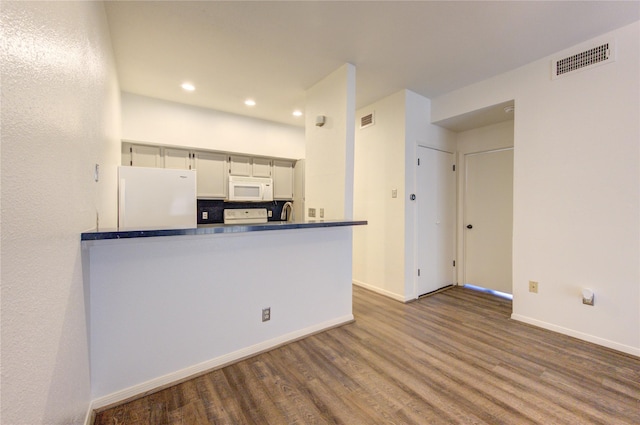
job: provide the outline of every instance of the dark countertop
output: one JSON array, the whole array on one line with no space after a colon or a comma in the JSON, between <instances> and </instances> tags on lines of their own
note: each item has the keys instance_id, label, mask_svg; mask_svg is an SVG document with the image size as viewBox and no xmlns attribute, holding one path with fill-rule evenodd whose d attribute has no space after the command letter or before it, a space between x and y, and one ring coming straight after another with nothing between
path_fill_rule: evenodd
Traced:
<instances>
[{"instance_id":1,"label":"dark countertop","mask_svg":"<svg viewBox=\"0 0 640 425\"><path fill-rule=\"evenodd\" d=\"M85 232L81 234L81 241L91 241L153 237L172 236L195 235L206 235L228 233L240 233L260 231L301 229L351 226L364 225L368 224L366 220L322 220L320 221L294 222L269 222L267 223L234 225L216 224L199 225L197 228L181 229L151 230L123 231L113 230L95 231Z\"/></svg>"}]
</instances>

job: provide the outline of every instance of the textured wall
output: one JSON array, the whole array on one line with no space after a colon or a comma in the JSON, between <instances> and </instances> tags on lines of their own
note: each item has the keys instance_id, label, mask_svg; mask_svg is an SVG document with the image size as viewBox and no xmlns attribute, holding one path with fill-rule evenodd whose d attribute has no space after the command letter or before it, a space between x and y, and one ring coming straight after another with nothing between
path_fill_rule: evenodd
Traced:
<instances>
[{"instance_id":1,"label":"textured wall","mask_svg":"<svg viewBox=\"0 0 640 425\"><path fill-rule=\"evenodd\" d=\"M12 2L2 1L2 77L1 240L2 418L2 424L83 423L90 401L90 386L87 325L79 233L95 227L97 212L105 225L115 225L116 178L115 172L119 159L119 92L103 5L99 2ZM100 163L102 180L97 184L93 178L94 163Z\"/></svg>"},{"instance_id":2,"label":"textured wall","mask_svg":"<svg viewBox=\"0 0 640 425\"><path fill-rule=\"evenodd\" d=\"M124 92L122 96L122 139L158 144L185 146L196 148L296 159L305 158L305 133L303 128L237 115L209 109L141 96Z\"/></svg>"},{"instance_id":3,"label":"textured wall","mask_svg":"<svg viewBox=\"0 0 640 425\"><path fill-rule=\"evenodd\" d=\"M604 41L616 40L617 61L552 80L549 72L551 56L520 68L434 99L432 117L437 121L512 99L516 106L514 127L513 318L636 355L640 355L640 272L637 262L640 257L640 107L640 21L558 53L561 58L593 47ZM581 290L583 286L595 289L595 305L591 307L582 305ZM533 294L528 292L528 280L539 281L539 293Z\"/></svg>"}]
</instances>

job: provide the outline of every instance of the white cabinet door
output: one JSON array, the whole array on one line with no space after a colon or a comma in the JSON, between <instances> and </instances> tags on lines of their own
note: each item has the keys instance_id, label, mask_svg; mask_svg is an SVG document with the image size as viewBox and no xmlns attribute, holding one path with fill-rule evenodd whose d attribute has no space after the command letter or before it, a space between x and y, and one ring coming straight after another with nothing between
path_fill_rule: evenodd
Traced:
<instances>
[{"instance_id":1,"label":"white cabinet door","mask_svg":"<svg viewBox=\"0 0 640 425\"><path fill-rule=\"evenodd\" d=\"M197 197L200 199L222 199L226 198L227 192L227 180L228 176L227 169L227 158L226 154L210 152L201 152L197 151L193 153L194 161L194 165L197 175Z\"/></svg>"},{"instance_id":2,"label":"white cabinet door","mask_svg":"<svg viewBox=\"0 0 640 425\"><path fill-rule=\"evenodd\" d=\"M236 176L251 176L251 158L243 156L235 156L231 155L229 160L230 162L229 167L230 165L230 174Z\"/></svg>"},{"instance_id":3,"label":"white cabinet door","mask_svg":"<svg viewBox=\"0 0 640 425\"><path fill-rule=\"evenodd\" d=\"M273 181L274 199L281 200L292 200L293 198L294 177L293 166L293 162L289 161L273 160Z\"/></svg>"},{"instance_id":4,"label":"white cabinet door","mask_svg":"<svg viewBox=\"0 0 640 425\"><path fill-rule=\"evenodd\" d=\"M165 168L178 169L191 169L191 151L189 150L169 148L164 148L164 164Z\"/></svg>"},{"instance_id":5,"label":"white cabinet door","mask_svg":"<svg viewBox=\"0 0 640 425\"><path fill-rule=\"evenodd\" d=\"M252 163L253 161L252 168L252 176L255 177L267 177L267 178L272 176L271 171L271 160L266 158L253 158Z\"/></svg>"},{"instance_id":6,"label":"white cabinet door","mask_svg":"<svg viewBox=\"0 0 640 425\"><path fill-rule=\"evenodd\" d=\"M161 148L158 146L136 145L130 145L130 161L129 165L140 167L154 167L163 168L163 163L161 153Z\"/></svg>"}]
</instances>

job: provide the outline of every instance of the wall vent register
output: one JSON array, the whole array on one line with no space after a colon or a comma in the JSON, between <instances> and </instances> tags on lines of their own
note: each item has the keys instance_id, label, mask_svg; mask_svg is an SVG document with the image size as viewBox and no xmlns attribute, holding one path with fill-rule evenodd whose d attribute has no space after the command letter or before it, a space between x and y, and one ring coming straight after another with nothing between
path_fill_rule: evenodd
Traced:
<instances>
[{"instance_id":1,"label":"wall vent register","mask_svg":"<svg viewBox=\"0 0 640 425\"><path fill-rule=\"evenodd\" d=\"M374 125L375 122L374 117L374 113L372 112L370 113L365 115L360 118L360 129L365 128Z\"/></svg>"},{"instance_id":2,"label":"wall vent register","mask_svg":"<svg viewBox=\"0 0 640 425\"><path fill-rule=\"evenodd\" d=\"M597 46L563 58L558 58L552 61L552 80L573 72L590 68L599 65L609 63L615 60L615 51L613 42L607 42Z\"/></svg>"}]
</instances>

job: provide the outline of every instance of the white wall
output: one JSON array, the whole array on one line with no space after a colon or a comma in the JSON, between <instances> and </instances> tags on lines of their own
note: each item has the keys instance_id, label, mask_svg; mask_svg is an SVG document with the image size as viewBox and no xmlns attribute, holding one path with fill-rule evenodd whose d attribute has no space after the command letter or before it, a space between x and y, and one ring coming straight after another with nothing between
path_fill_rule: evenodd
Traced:
<instances>
[{"instance_id":1,"label":"white wall","mask_svg":"<svg viewBox=\"0 0 640 425\"><path fill-rule=\"evenodd\" d=\"M466 171L465 154L482 152L513 147L514 133L514 121L506 121L500 123L461 132L456 134L458 175L457 202L457 229L463 230L464 226L464 190L466 179L465 169ZM457 255L456 268L457 282L463 285L463 271L465 266L464 259L464 232L460 230L457 234Z\"/></svg>"},{"instance_id":2,"label":"white wall","mask_svg":"<svg viewBox=\"0 0 640 425\"><path fill-rule=\"evenodd\" d=\"M146 97L124 92L122 96L122 139L157 144L183 146L206 149L294 159L305 158L305 143L304 128L291 126L222 112L214 110Z\"/></svg>"},{"instance_id":3,"label":"white wall","mask_svg":"<svg viewBox=\"0 0 640 425\"><path fill-rule=\"evenodd\" d=\"M305 219L308 218L308 208L316 208L316 219L319 219L319 209L324 207L325 219L351 219L353 215L353 181L355 106L355 67L350 64L345 64L309 89L306 94L305 119L306 160L305 165ZM326 123L321 128L315 125L317 115L326 116Z\"/></svg>"},{"instance_id":4,"label":"white wall","mask_svg":"<svg viewBox=\"0 0 640 425\"><path fill-rule=\"evenodd\" d=\"M405 301L415 298L416 258L416 203L409 199L410 194L416 192L417 145L420 145L455 152L455 133L430 124L430 100L408 90L402 90L360 110L355 114L358 118L375 110L375 125L356 131L355 180L354 206L356 217L368 220L368 226L354 229L354 282L360 285L398 300ZM398 189L398 198L391 198L392 189Z\"/></svg>"},{"instance_id":5,"label":"white wall","mask_svg":"<svg viewBox=\"0 0 640 425\"><path fill-rule=\"evenodd\" d=\"M96 406L103 406L272 347L323 329L353 320L351 292L351 227L290 230L89 242L91 265L91 348L92 388ZM261 310L271 306L271 321L261 322Z\"/></svg>"},{"instance_id":6,"label":"white wall","mask_svg":"<svg viewBox=\"0 0 640 425\"><path fill-rule=\"evenodd\" d=\"M96 227L96 212L105 226L115 226L116 167L119 162L119 91L103 4L94 2L2 2L2 164L1 297L2 323L2 424L82 423L90 405L90 383L87 327L80 242L80 233ZM93 170L96 163L100 164L101 178L99 183L94 182Z\"/></svg>"},{"instance_id":7,"label":"white wall","mask_svg":"<svg viewBox=\"0 0 640 425\"><path fill-rule=\"evenodd\" d=\"M355 142L354 216L359 219L367 219L368 225L354 228L353 278L355 283L396 299L404 300L405 230L405 205L408 194L405 189L405 106L406 92L402 90L356 112L356 119L373 112L375 113L375 125L363 129L357 128ZM397 189L398 198L391 198L392 189Z\"/></svg>"},{"instance_id":8,"label":"white wall","mask_svg":"<svg viewBox=\"0 0 640 425\"><path fill-rule=\"evenodd\" d=\"M600 42L615 38L617 45L617 58L615 62L554 80L550 78L550 57L505 74L448 94L433 100L433 120L437 121L514 98L516 109L514 125L514 226L513 252L514 318L640 356L640 219L640 77L640 22L630 25L575 47L585 50ZM595 307L582 306L580 290L584 285L595 290ZM539 294L528 293L528 280L539 281ZM569 49L559 53L574 54L575 50Z\"/></svg>"}]
</instances>

